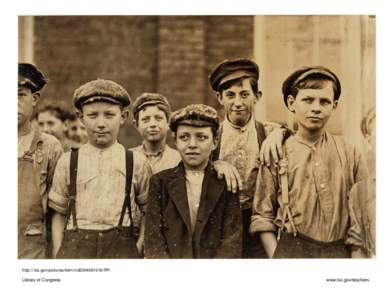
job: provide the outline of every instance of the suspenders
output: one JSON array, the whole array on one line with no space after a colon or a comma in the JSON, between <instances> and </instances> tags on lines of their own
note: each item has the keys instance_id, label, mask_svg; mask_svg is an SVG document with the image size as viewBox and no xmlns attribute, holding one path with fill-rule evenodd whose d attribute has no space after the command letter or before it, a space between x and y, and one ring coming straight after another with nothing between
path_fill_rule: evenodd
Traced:
<instances>
[{"instance_id":1,"label":"suspenders","mask_svg":"<svg viewBox=\"0 0 388 300\"><path fill-rule=\"evenodd\" d=\"M124 201L119 221L117 227L119 230L123 227L122 225L126 210L128 208L129 217L131 225L130 226L131 233L133 234L133 223L131 207L130 199L132 178L133 174L133 152L127 149L125 154L126 170L126 175L125 194ZM70 198L67 217L66 225L69 221L71 214L73 221L73 227L76 231L78 228L75 203L76 197L76 185L78 161L78 149L71 149L70 166L70 181L69 190Z\"/></svg>"},{"instance_id":2,"label":"suspenders","mask_svg":"<svg viewBox=\"0 0 388 300\"><path fill-rule=\"evenodd\" d=\"M262 123L258 121L255 121L255 126L257 134L257 141L260 149L262 144L266 137L264 127ZM222 131L222 126L220 126L219 135L219 140L217 148L213 151L212 156L212 161L215 161L219 159L221 145Z\"/></svg>"},{"instance_id":3,"label":"suspenders","mask_svg":"<svg viewBox=\"0 0 388 300\"><path fill-rule=\"evenodd\" d=\"M284 156L279 162L278 170L278 174L279 182L281 190L281 201L283 205L283 213L281 222L282 222L281 226L278 231L277 241L278 240L279 242L281 233L283 231L287 217L291 225L294 236L296 236L297 232L289 206L288 181L288 161L285 154L286 154L285 149L283 150Z\"/></svg>"}]
</instances>

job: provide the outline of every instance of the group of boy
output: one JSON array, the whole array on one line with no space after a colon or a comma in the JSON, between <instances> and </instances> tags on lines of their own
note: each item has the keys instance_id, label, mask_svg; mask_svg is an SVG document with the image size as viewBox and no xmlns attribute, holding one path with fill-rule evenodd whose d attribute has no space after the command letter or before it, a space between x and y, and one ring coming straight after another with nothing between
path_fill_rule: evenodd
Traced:
<instances>
[{"instance_id":1,"label":"group of boy","mask_svg":"<svg viewBox=\"0 0 388 300\"><path fill-rule=\"evenodd\" d=\"M31 178L20 181L21 159L19 154L19 258L29 258L21 252L21 239L26 245L28 234L20 225L20 218L29 227L25 202L40 208L34 221L44 227L44 214L49 206L54 212L52 219L52 257L61 258L224 258L365 257L362 229L353 205L354 199L349 199L348 194L353 185L367 178L365 163L356 148L342 138L330 135L325 129L326 123L337 106L341 92L340 82L334 72L322 67L302 68L291 74L282 85L285 105L294 114L298 129L295 134L288 129L273 123L255 121L254 107L261 97L259 86L259 69L256 63L247 59L227 60L218 65L209 78L218 100L225 110L225 120L221 123L215 108L201 104L193 104L172 113L169 101L161 94L144 93L133 102L132 109L134 123L143 139L143 145L127 150L117 141L118 131L129 115L130 96L124 88L113 81L100 79L86 83L74 92L73 103L81 123L85 126L88 138L87 143L62 155L61 148L49 164L51 177L46 179L41 177L47 187L44 196L28 200L20 190L33 184ZM44 76L34 65L28 65L32 70L21 79L19 63L19 111L23 102L20 91L28 90L32 107L38 99L42 83L36 89L37 78L44 82ZM172 133L177 151L166 145L168 126ZM51 143L43 141L43 147L59 143L53 137ZM28 126L19 123L19 135ZM48 161L49 155L44 152L44 158ZM267 160L271 153L272 161Z\"/></svg>"}]
</instances>

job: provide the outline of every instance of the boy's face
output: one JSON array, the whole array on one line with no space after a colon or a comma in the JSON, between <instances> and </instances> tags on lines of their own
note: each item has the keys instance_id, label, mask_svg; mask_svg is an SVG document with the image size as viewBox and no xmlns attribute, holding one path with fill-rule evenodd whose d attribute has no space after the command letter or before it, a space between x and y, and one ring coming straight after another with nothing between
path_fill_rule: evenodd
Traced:
<instances>
[{"instance_id":1,"label":"boy's face","mask_svg":"<svg viewBox=\"0 0 388 300\"><path fill-rule=\"evenodd\" d=\"M45 111L38 114L37 119L40 130L46 133L53 135L58 139L62 139L66 130L66 126L64 122L63 122L52 113L53 112L47 111Z\"/></svg>"},{"instance_id":2,"label":"boy's face","mask_svg":"<svg viewBox=\"0 0 388 300\"><path fill-rule=\"evenodd\" d=\"M32 93L30 89L28 88L23 87L19 87L18 90L18 126L20 126L24 124L31 119L32 113L33 115L33 110L37 103L40 97L40 93Z\"/></svg>"},{"instance_id":3,"label":"boy's face","mask_svg":"<svg viewBox=\"0 0 388 300\"><path fill-rule=\"evenodd\" d=\"M253 111L255 105L258 101L261 95L262 94L255 94L252 89L249 78L244 78L241 82L231 86L227 89L222 90L222 92L217 92L217 97L220 104L223 105L225 112L228 117L229 121L233 124L239 126L244 126L249 120Z\"/></svg>"},{"instance_id":4,"label":"boy's face","mask_svg":"<svg viewBox=\"0 0 388 300\"><path fill-rule=\"evenodd\" d=\"M145 141L151 142L159 142L166 138L166 136L168 129L168 124L165 112L154 105L155 106L148 106L144 107L140 112L139 110L138 117L137 128L141 136Z\"/></svg>"},{"instance_id":5,"label":"boy's face","mask_svg":"<svg viewBox=\"0 0 388 300\"><path fill-rule=\"evenodd\" d=\"M327 81L318 89L300 89L295 98L292 95L288 96L288 104L291 111L295 113L295 117L298 124L309 131L315 131L323 129L330 117L333 111L337 106L337 101L334 101L334 93L332 83Z\"/></svg>"},{"instance_id":6,"label":"boy's face","mask_svg":"<svg viewBox=\"0 0 388 300\"><path fill-rule=\"evenodd\" d=\"M68 120L67 123L67 128L68 138L73 141L80 144L83 144L87 142L88 138L86 129L79 119L75 119L77 120Z\"/></svg>"},{"instance_id":7,"label":"boy's face","mask_svg":"<svg viewBox=\"0 0 388 300\"><path fill-rule=\"evenodd\" d=\"M86 129L89 142L97 148L107 148L116 142L120 127L125 121L128 115L128 111L122 109L119 105L103 102L92 102L82 106L82 112L80 115L80 119Z\"/></svg>"},{"instance_id":8,"label":"boy's face","mask_svg":"<svg viewBox=\"0 0 388 300\"><path fill-rule=\"evenodd\" d=\"M186 169L193 170L204 170L208 162L210 154L216 147L217 143L213 136L212 132L211 127L195 127L187 125L178 125L177 130L175 137L175 141L177 149L179 152Z\"/></svg>"}]
</instances>

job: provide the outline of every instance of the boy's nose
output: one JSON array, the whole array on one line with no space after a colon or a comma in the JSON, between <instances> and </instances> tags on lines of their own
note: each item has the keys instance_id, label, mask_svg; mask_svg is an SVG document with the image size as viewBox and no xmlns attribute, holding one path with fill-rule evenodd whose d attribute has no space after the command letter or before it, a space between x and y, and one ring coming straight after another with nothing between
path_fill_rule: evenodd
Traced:
<instances>
[{"instance_id":1,"label":"boy's nose","mask_svg":"<svg viewBox=\"0 0 388 300\"><path fill-rule=\"evenodd\" d=\"M243 104L241 99L240 96L236 96L236 97L233 103L236 107L239 107L243 105L241 104Z\"/></svg>"}]
</instances>

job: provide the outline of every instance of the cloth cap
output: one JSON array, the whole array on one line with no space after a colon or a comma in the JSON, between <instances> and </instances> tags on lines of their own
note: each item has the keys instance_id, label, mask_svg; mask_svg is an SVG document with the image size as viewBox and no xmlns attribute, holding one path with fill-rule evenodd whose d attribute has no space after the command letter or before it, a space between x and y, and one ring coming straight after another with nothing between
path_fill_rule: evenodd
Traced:
<instances>
[{"instance_id":1,"label":"cloth cap","mask_svg":"<svg viewBox=\"0 0 388 300\"><path fill-rule=\"evenodd\" d=\"M45 76L35 65L28 63L19 63L18 66L18 86L21 87L28 87L33 93L39 91L44 87L47 82L47 78Z\"/></svg>"},{"instance_id":2,"label":"cloth cap","mask_svg":"<svg viewBox=\"0 0 388 300\"><path fill-rule=\"evenodd\" d=\"M177 111L173 112L170 121L170 128L172 132L176 132L178 125L187 125L195 127L206 127L210 126L217 130L218 130L219 126L219 120L217 112L214 108L203 104L192 104L194 105L189 105Z\"/></svg>"},{"instance_id":3,"label":"cloth cap","mask_svg":"<svg viewBox=\"0 0 388 300\"><path fill-rule=\"evenodd\" d=\"M108 102L121 105L123 107L127 107L130 103L130 97L126 90L122 86L115 82L110 80L101 79L97 79L86 83L74 91L73 100L75 108L80 109L84 105L88 103L97 101L101 102Z\"/></svg>"},{"instance_id":4,"label":"cloth cap","mask_svg":"<svg viewBox=\"0 0 388 300\"><path fill-rule=\"evenodd\" d=\"M165 112L167 116L168 119L171 114L171 108L167 98L160 94L154 93L144 93L138 97L134 102L132 106L132 110L134 118L136 118L136 116L144 107L149 106L157 105L163 107Z\"/></svg>"},{"instance_id":5,"label":"cloth cap","mask_svg":"<svg viewBox=\"0 0 388 300\"><path fill-rule=\"evenodd\" d=\"M334 100L338 100L340 96L341 92L341 85L339 80L337 76L333 72L326 68L321 66L314 67L303 67L299 69L294 72L283 82L282 89L284 103L288 108L287 101L287 96L291 95L292 91L297 85L306 80L310 78L318 79L329 80L333 82L335 87L334 92Z\"/></svg>"},{"instance_id":6,"label":"cloth cap","mask_svg":"<svg viewBox=\"0 0 388 300\"><path fill-rule=\"evenodd\" d=\"M235 60L228 60L224 61L217 66L214 70L209 77L209 81L214 91L219 91L219 87L223 84L229 81L241 78L247 78L251 77L258 81L259 77L259 68L257 64L251 60L247 59L237 59Z\"/></svg>"}]
</instances>

